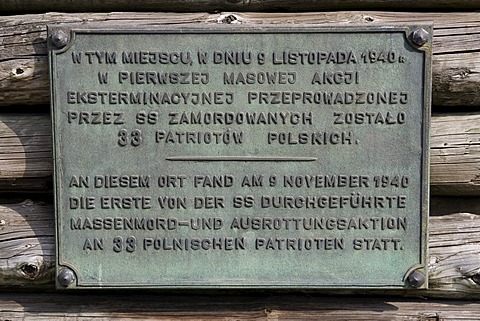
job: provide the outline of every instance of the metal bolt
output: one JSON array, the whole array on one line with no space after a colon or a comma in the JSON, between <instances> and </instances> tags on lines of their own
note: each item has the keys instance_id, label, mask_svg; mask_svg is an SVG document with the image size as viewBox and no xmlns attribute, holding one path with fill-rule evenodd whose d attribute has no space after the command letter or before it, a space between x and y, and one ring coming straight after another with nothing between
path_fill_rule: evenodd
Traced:
<instances>
[{"instance_id":1,"label":"metal bolt","mask_svg":"<svg viewBox=\"0 0 480 321\"><path fill-rule=\"evenodd\" d=\"M420 29L416 29L412 34L412 42L418 46L422 46L423 45L427 42L429 37L429 33L424 29L422 28L418 28Z\"/></svg>"},{"instance_id":2,"label":"metal bolt","mask_svg":"<svg viewBox=\"0 0 480 321\"><path fill-rule=\"evenodd\" d=\"M420 287L424 284L426 280L425 276L422 272L418 271L414 271L408 276L407 280L411 287L418 288Z\"/></svg>"},{"instance_id":3,"label":"metal bolt","mask_svg":"<svg viewBox=\"0 0 480 321\"><path fill-rule=\"evenodd\" d=\"M71 269L67 268L62 268L57 277L58 281L61 285L66 287L73 283L76 279L74 272Z\"/></svg>"},{"instance_id":4,"label":"metal bolt","mask_svg":"<svg viewBox=\"0 0 480 321\"><path fill-rule=\"evenodd\" d=\"M60 30L57 30L53 32L51 36L51 40L52 44L58 48L62 48L63 47L68 43L69 37L64 31Z\"/></svg>"}]
</instances>

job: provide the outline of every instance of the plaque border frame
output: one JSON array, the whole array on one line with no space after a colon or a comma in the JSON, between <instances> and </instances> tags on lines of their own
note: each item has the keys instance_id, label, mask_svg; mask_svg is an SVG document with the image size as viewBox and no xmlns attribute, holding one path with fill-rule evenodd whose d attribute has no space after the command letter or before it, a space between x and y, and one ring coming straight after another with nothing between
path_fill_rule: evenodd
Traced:
<instances>
[{"instance_id":1,"label":"plaque border frame","mask_svg":"<svg viewBox=\"0 0 480 321\"><path fill-rule=\"evenodd\" d=\"M331 289L351 289L408 290L417 289L409 284L408 277L413 271L419 271L425 275L425 283L417 288L428 289L428 231L430 176L429 162L430 150L430 132L432 81L432 48L433 22L427 21L420 21L414 24L408 23L399 23L384 25L361 25L357 24L347 25L325 24L297 25L276 24L254 25L234 25L194 26L190 25L164 26L159 25L153 26L135 27L120 25L108 25L100 23L52 25L47 25L47 37L51 102L50 104L52 119L54 202L55 222L55 254L56 276L55 280L57 289L158 289ZM57 55L66 52L74 42L77 34L101 35L116 34L215 34L270 33L384 33L387 32L404 32L405 41L414 49L424 53L423 88L422 150L421 172L422 180L421 187L421 214L420 222L422 227L419 264L411 267L405 274L403 278L404 286L375 286L358 284L346 285L326 284L322 285L303 283L290 283L286 281L252 284L242 284L238 281L229 283L198 281L168 282L150 285L134 284L127 282L111 284L103 284L99 282L83 282L79 284L74 273L74 279L71 285L65 286L59 282L59 275L62 268L66 267L75 272L75 267L68 263L62 261L58 245L60 241L60 228L62 217L59 212L59 196L60 184L56 182L63 174L58 161L61 154L59 149L57 124L55 120L56 106L58 91L54 90L57 80L53 73ZM411 34L419 28L425 29L429 35L425 44L418 46L412 43ZM59 29L68 35L67 44L62 48L57 48L52 42L51 35Z\"/></svg>"}]
</instances>

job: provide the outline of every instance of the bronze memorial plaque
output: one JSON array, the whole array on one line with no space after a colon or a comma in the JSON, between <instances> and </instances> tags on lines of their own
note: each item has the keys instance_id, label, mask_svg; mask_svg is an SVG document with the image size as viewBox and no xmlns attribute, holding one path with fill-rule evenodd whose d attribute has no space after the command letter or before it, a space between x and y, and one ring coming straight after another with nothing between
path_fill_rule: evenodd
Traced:
<instances>
[{"instance_id":1,"label":"bronze memorial plaque","mask_svg":"<svg viewBox=\"0 0 480 321\"><path fill-rule=\"evenodd\" d=\"M138 29L67 26L49 28L49 49L54 137L54 160L57 248L57 288L363 288L406 289L427 288L428 147L431 85L431 25L418 26L328 27L255 26L191 27L156 29Z\"/></svg>"}]
</instances>

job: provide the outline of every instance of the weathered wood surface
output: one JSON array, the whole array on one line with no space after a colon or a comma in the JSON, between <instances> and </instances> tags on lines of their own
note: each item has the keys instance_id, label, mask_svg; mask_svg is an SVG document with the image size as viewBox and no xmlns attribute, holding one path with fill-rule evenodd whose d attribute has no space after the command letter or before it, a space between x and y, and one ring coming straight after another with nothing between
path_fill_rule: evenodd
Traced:
<instances>
[{"instance_id":1,"label":"weathered wood surface","mask_svg":"<svg viewBox=\"0 0 480 321\"><path fill-rule=\"evenodd\" d=\"M429 265L430 269L429 284L430 288L427 292L427 295L447 297L451 295L454 297L480 297L480 216L468 213L459 213L445 216L431 216L429 222L429 248L430 254Z\"/></svg>"},{"instance_id":2,"label":"weathered wood surface","mask_svg":"<svg viewBox=\"0 0 480 321\"><path fill-rule=\"evenodd\" d=\"M0 114L0 191L45 191L51 189L52 159L51 124L48 114Z\"/></svg>"},{"instance_id":3,"label":"weathered wood surface","mask_svg":"<svg viewBox=\"0 0 480 321\"><path fill-rule=\"evenodd\" d=\"M480 12L462 13L343 12L311 13L217 13L213 14L203 13L140 13L91 13L67 14L53 13L33 15L4 16L0 18L0 106L49 104L48 70L46 54L46 24L59 25L65 23L82 23L101 22L106 26L113 25L134 26L194 24L216 24L220 23L243 24L311 24L322 25L335 23L348 25L353 24L367 25L380 23L385 24L403 22L434 21L435 25L433 44L433 104L441 106L480 106L480 23Z\"/></svg>"},{"instance_id":4,"label":"weathered wood surface","mask_svg":"<svg viewBox=\"0 0 480 321\"><path fill-rule=\"evenodd\" d=\"M260 321L303 320L322 320L335 321L360 320L377 321L381 320L398 321L402 320L417 321L479 320L480 303L473 301L431 300L374 297L352 298L299 294L294 295L290 294L210 295L175 295L124 293L111 293L107 294L91 293L87 295L58 293L52 294L36 294L15 293L0 295L0 305L4 311L0 313L1 320L23 321L96 320L206 320L241 320Z\"/></svg>"},{"instance_id":5,"label":"weathered wood surface","mask_svg":"<svg viewBox=\"0 0 480 321\"><path fill-rule=\"evenodd\" d=\"M435 195L480 195L480 113L474 114L460 114L452 116L438 114L432 117L431 128L431 192ZM44 191L51 188L52 159L51 148L51 131L50 118L48 114L0 114L0 190L7 191Z\"/></svg>"},{"instance_id":6,"label":"weathered wood surface","mask_svg":"<svg viewBox=\"0 0 480 321\"><path fill-rule=\"evenodd\" d=\"M480 195L480 114L445 115L437 114L432 119L431 125L430 158L430 169L431 193L435 195Z\"/></svg>"},{"instance_id":7,"label":"weathered wood surface","mask_svg":"<svg viewBox=\"0 0 480 321\"><path fill-rule=\"evenodd\" d=\"M340 1L330 0L304 0L300 1L284 0L184 0L141 0L137 1L121 0L78 0L74 1L60 0L53 1L43 0L2 0L0 11L9 12L46 12L50 11L73 12L87 11L91 12L108 11L166 11L170 12L181 11L205 11L210 12L226 10L249 11L303 11L336 10L387 9L447 9L451 10L480 9L480 3L475 0L431 0L427 1L405 0L344 0Z\"/></svg>"},{"instance_id":8,"label":"weathered wood surface","mask_svg":"<svg viewBox=\"0 0 480 321\"><path fill-rule=\"evenodd\" d=\"M32 287L43 285L43 289L53 289L55 254L54 220L53 209L51 205L26 201L20 204L2 205L0 209L0 282L5 287L19 286ZM430 238L429 245L430 255L429 266L430 270L429 283L430 289L426 291L417 291L414 295L457 298L480 298L480 216L472 214L460 213L451 215L430 217Z\"/></svg>"},{"instance_id":9,"label":"weathered wood surface","mask_svg":"<svg viewBox=\"0 0 480 321\"><path fill-rule=\"evenodd\" d=\"M28 201L20 204L0 206L0 284L7 285L40 285L46 283L52 283L55 265L55 240L54 227L55 223L52 205L38 204Z\"/></svg>"}]
</instances>

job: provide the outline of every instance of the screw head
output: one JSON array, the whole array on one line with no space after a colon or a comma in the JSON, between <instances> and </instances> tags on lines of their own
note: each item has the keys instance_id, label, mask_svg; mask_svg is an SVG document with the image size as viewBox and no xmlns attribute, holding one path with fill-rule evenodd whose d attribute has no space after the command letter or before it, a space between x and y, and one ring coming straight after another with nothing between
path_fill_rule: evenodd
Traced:
<instances>
[{"instance_id":1,"label":"screw head","mask_svg":"<svg viewBox=\"0 0 480 321\"><path fill-rule=\"evenodd\" d=\"M69 37L64 31L60 30L57 30L53 32L51 36L51 40L52 44L58 48L62 48L63 47L68 43Z\"/></svg>"},{"instance_id":2,"label":"screw head","mask_svg":"<svg viewBox=\"0 0 480 321\"><path fill-rule=\"evenodd\" d=\"M429 33L424 29L422 28L418 28L420 29L416 29L412 34L412 42L418 46L422 46L423 45L427 42L429 37Z\"/></svg>"},{"instance_id":3,"label":"screw head","mask_svg":"<svg viewBox=\"0 0 480 321\"><path fill-rule=\"evenodd\" d=\"M62 268L57 277L59 284L60 284L65 287L66 287L72 284L76 279L76 277L74 273L71 269L67 268Z\"/></svg>"},{"instance_id":4,"label":"screw head","mask_svg":"<svg viewBox=\"0 0 480 321\"><path fill-rule=\"evenodd\" d=\"M420 287L424 284L426 280L425 276L422 272L418 271L414 271L408 276L407 280L411 287L418 288Z\"/></svg>"}]
</instances>

